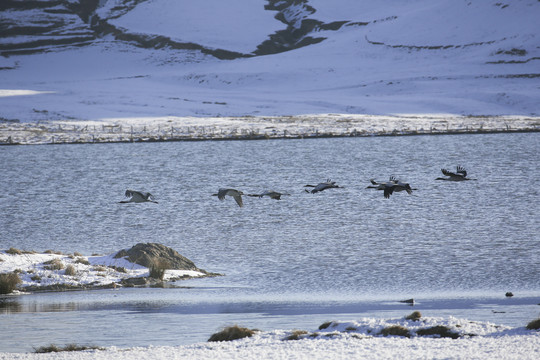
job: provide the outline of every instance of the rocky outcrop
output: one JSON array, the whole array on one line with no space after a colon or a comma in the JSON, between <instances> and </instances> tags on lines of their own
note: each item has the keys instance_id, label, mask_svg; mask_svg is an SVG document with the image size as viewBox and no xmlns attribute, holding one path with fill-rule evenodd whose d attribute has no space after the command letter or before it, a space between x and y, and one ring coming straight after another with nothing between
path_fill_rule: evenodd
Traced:
<instances>
[{"instance_id":1,"label":"rocky outcrop","mask_svg":"<svg viewBox=\"0 0 540 360\"><path fill-rule=\"evenodd\" d=\"M107 36L144 48L165 48L177 50L193 50L222 59L233 59L279 53L321 42L326 38L318 35L323 30L337 30L346 25L354 25L346 20L327 23L316 19L316 9L309 5L309 0L266 0L265 9L276 13L275 18L286 26L284 29L268 35L268 39L259 44L252 53L241 53L222 48L215 48L189 41L182 41L160 34L134 32L114 25L114 20L128 13L145 0L119 0L111 7L98 0L61 0L35 1L1 0L0 5L0 55L30 54L47 51L61 46L86 46Z\"/></svg>"},{"instance_id":2,"label":"rocky outcrop","mask_svg":"<svg viewBox=\"0 0 540 360\"><path fill-rule=\"evenodd\" d=\"M197 268L195 264L190 260L183 256L173 249L161 244L155 243L139 243L129 249L120 250L114 257L117 258L125 258L131 262L150 268L153 267L157 267L165 269L184 270L191 270L206 273L204 270Z\"/></svg>"}]
</instances>

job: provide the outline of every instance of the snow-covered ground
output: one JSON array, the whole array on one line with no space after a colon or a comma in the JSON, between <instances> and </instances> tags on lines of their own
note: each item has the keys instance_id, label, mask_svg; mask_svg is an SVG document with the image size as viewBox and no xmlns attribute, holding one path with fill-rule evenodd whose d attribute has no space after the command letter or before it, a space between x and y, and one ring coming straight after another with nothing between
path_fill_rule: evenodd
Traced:
<instances>
[{"instance_id":1,"label":"snow-covered ground","mask_svg":"<svg viewBox=\"0 0 540 360\"><path fill-rule=\"evenodd\" d=\"M141 347L126 349L113 347L102 350L42 354L20 353L0 353L1 359L174 359L359 359L363 358L376 359L402 358L407 359L537 359L540 355L540 332L522 328L510 328L489 323L473 322L467 320L454 318L432 318L428 317L415 321L396 319L375 319L365 318L347 322L333 323L325 329L313 329L301 331L297 329L259 332L251 337L232 341L202 343L173 347L169 346ZM443 325L451 332L462 336L456 339L433 336L419 336L415 331ZM407 328L411 334L410 338L399 336L384 336L379 334L382 329L397 325ZM292 335L298 335L298 340L287 340Z\"/></svg>"},{"instance_id":2,"label":"snow-covered ground","mask_svg":"<svg viewBox=\"0 0 540 360\"><path fill-rule=\"evenodd\" d=\"M303 138L327 136L366 136L389 135L492 132L519 131L540 131L540 117L506 116L469 116L465 117L440 114L387 116L374 115L320 114L314 115L250 117L181 117L131 118L127 119L117 118L98 121L63 120L34 123L0 123L0 143L17 144L83 143L104 142L153 141L207 139L259 139L282 138Z\"/></svg>"},{"instance_id":3,"label":"snow-covered ground","mask_svg":"<svg viewBox=\"0 0 540 360\"><path fill-rule=\"evenodd\" d=\"M76 288L97 288L107 286L122 286L118 283L125 279L149 277L149 268L131 262L123 258L114 258L115 254L87 256L80 254L65 254L50 252L45 253L23 252L19 254L0 251L0 273L7 273L16 272L21 280L20 288L21 292L30 287L33 289L57 287L61 289L68 287ZM202 272L187 270L178 270L166 269L164 276L165 281L176 279L205 276Z\"/></svg>"},{"instance_id":4,"label":"snow-covered ground","mask_svg":"<svg viewBox=\"0 0 540 360\"><path fill-rule=\"evenodd\" d=\"M526 330L525 325L516 328L485 322L480 322L452 317L420 317L417 321L404 318L383 319L379 318L361 318L356 320L324 323L317 329L290 329L256 332L253 337L227 342L200 343L175 347L161 346L125 348L110 347L103 350L44 354L0 353L0 359L111 359L169 359L173 358L192 359L293 359L362 358L383 359L401 357L409 359L422 358L515 359L536 359L540 354L540 331ZM131 263L122 258L116 259L111 255L84 256L80 254L31 253L13 254L0 251L0 273L16 271L22 280L21 289L31 286L42 286L61 285L97 287L117 283L123 279L148 276L148 268ZM193 271L166 270L165 280L176 279L185 276L194 278L205 274ZM446 327L449 335L456 338L442 338L437 335L424 335L418 330L438 327ZM399 336L384 336L381 332L396 325L407 329L409 337ZM62 262L62 269L50 269L52 259ZM75 273L67 276L65 269L72 265ZM76 344L98 346L100 344Z\"/></svg>"},{"instance_id":5,"label":"snow-covered ground","mask_svg":"<svg viewBox=\"0 0 540 360\"><path fill-rule=\"evenodd\" d=\"M385 115L397 121L405 121L418 114L429 117L436 113L458 118L460 122L475 120L467 115L533 117L538 122L540 93L539 80L540 44L537 24L540 8L539 1L522 0L505 3L496 0L479 2L417 0L380 2L345 0L330 3L312 0L291 6L280 14L286 24L274 17L277 10L265 9L266 1L238 0L223 2L207 0L190 4L174 1L144 1L120 14L106 18L121 1L106 1L96 12L112 26L134 36L160 37L168 41L194 44L205 49L222 49L248 56L227 60L216 59L205 50L176 49L172 45L140 47L109 34L79 46L46 46L38 53L26 55L4 51L0 57L0 116L4 121L42 124L49 121L94 121L127 125L136 120L149 127L162 119L174 119L176 128L194 121L193 117L199 119L197 127L209 122L215 127L215 117L271 116L340 114L355 115ZM310 21L326 24L344 23L341 27L331 29L317 25L302 38L323 39L307 46L265 55L253 56L258 46L281 30L298 27ZM17 38L13 36L0 40L7 46ZM15 10L3 12L6 17L15 16ZM0 139L5 142L7 133L3 130ZM372 118L374 125L380 119Z\"/></svg>"}]
</instances>

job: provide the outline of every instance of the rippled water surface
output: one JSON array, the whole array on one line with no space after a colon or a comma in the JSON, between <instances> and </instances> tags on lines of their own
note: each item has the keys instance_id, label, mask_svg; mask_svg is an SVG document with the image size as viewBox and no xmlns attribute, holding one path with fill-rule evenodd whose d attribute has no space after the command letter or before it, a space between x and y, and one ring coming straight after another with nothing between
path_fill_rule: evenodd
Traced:
<instances>
[{"instance_id":1,"label":"rippled water surface","mask_svg":"<svg viewBox=\"0 0 540 360\"><path fill-rule=\"evenodd\" d=\"M190 302L198 303L211 299L222 304L234 303L238 298L277 299L338 299L346 297L358 300L380 297L475 293L540 292L540 207L539 135L535 133L290 140L66 145L0 147L0 207L0 248L49 249L87 254L114 252L141 242L158 242L173 248L205 270L222 273L224 277L187 281ZM239 208L231 197L221 202L213 195L221 187L233 187L248 193L258 193L268 189L291 193L280 201L264 198L244 197L244 208ZM391 174L419 189L412 194L396 193L384 200L382 192L366 188L370 178L386 180ZM160 204L119 204L126 189L143 190L153 193ZM442 167L453 169L459 164L467 168L470 177L478 180L457 183L436 180ZM315 184L328 178L345 187L312 194L304 192L304 184ZM182 289L175 289L164 295L171 304L182 297ZM90 310L85 307L73 313L81 316ZM159 290L154 289L145 295L153 299ZM8 316L15 324L23 315ZM41 301L49 305L46 295Z\"/></svg>"}]
</instances>

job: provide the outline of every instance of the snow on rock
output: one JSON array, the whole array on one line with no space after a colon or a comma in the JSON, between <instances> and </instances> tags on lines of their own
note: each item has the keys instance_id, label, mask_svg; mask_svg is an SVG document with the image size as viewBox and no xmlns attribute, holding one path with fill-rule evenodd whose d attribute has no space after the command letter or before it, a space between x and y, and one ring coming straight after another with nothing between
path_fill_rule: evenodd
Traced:
<instances>
[{"instance_id":1,"label":"snow on rock","mask_svg":"<svg viewBox=\"0 0 540 360\"><path fill-rule=\"evenodd\" d=\"M50 251L46 253L36 253L32 251L23 251L11 249L6 251L0 251L0 273L7 273L16 272L23 283L19 286L23 290L55 290L108 287L126 284L143 285L147 284L146 279L149 275L149 268L132 262L123 257L115 258L116 254L85 256L81 254L63 254ZM215 275L196 268L188 270L170 269L165 270L163 281L171 281L179 279ZM129 279L142 278L137 283Z\"/></svg>"}]
</instances>

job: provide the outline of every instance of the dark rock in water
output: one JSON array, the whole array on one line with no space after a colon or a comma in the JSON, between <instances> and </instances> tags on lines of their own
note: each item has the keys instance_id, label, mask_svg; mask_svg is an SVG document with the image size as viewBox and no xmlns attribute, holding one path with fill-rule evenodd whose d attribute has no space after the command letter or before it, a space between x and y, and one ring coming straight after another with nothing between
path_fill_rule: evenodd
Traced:
<instances>
[{"instance_id":1,"label":"dark rock in water","mask_svg":"<svg viewBox=\"0 0 540 360\"><path fill-rule=\"evenodd\" d=\"M165 269L186 270L191 270L206 273L206 271L197 268L193 262L172 249L161 244L153 243L138 243L130 249L120 251L113 257L118 258L125 258L131 262L150 268L153 267L157 267Z\"/></svg>"},{"instance_id":2,"label":"dark rock in water","mask_svg":"<svg viewBox=\"0 0 540 360\"><path fill-rule=\"evenodd\" d=\"M121 283L122 285L127 287L142 286L147 285L147 279L142 277L138 277L140 278L130 278L122 280Z\"/></svg>"},{"instance_id":3,"label":"dark rock in water","mask_svg":"<svg viewBox=\"0 0 540 360\"><path fill-rule=\"evenodd\" d=\"M411 299L403 300L399 301L402 303L406 303L412 305L414 305L414 300L412 297Z\"/></svg>"},{"instance_id":4,"label":"dark rock in water","mask_svg":"<svg viewBox=\"0 0 540 360\"><path fill-rule=\"evenodd\" d=\"M511 292L506 292L505 296L507 297L511 297L515 295Z\"/></svg>"}]
</instances>

